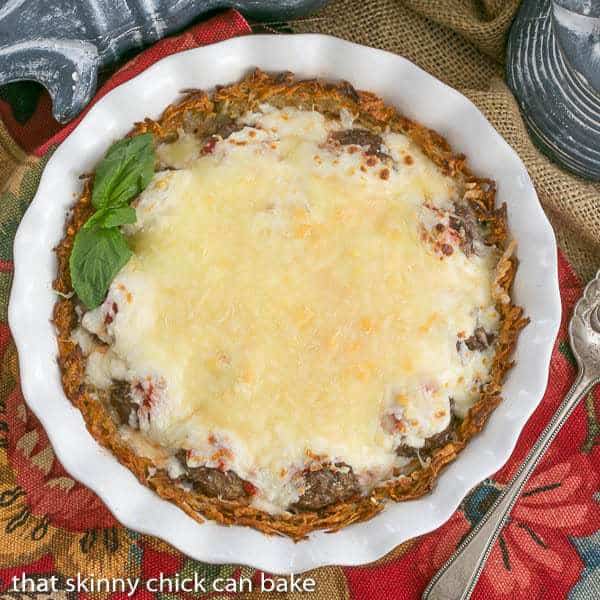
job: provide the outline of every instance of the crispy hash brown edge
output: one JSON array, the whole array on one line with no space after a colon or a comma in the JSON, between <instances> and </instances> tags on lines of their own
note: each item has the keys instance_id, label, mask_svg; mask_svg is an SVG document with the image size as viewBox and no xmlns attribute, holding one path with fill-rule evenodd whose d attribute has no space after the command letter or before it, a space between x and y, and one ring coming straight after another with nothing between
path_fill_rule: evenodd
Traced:
<instances>
[{"instance_id":1,"label":"crispy hash brown edge","mask_svg":"<svg viewBox=\"0 0 600 600\"><path fill-rule=\"evenodd\" d=\"M314 110L337 117L342 108L357 116L355 123L376 132L389 129L406 135L446 174L462 182L466 191L465 195L480 220L488 224L487 242L502 250L494 283L494 296L501 319L496 351L490 371L491 379L484 387L479 400L456 429L454 439L433 452L429 460L408 475L380 484L367 496L357 496L315 511L275 515L253 508L241 501L229 501L204 495L196 491L186 491L174 485L164 470L153 470L151 460L138 456L120 437L117 426L106 407L91 396L84 383L85 359L78 346L70 338L72 331L78 324L69 270L69 260L75 234L93 212L91 201L92 179L86 178L83 191L68 219L64 237L55 250L58 260L58 270L54 288L60 295L54 309L54 319L58 340L58 357L63 387L68 398L81 411L88 429L95 439L108 449L145 484L163 498L172 501L199 523L204 517L225 525L235 524L249 526L268 534L284 535L298 541L314 530L324 529L332 533L352 523L368 520L384 508L387 499L399 501L417 498L429 492L442 468L455 459L471 438L482 429L488 417L501 400L501 386L506 373L513 365L510 358L520 331L528 322L521 308L511 304L510 293L517 267L513 241L509 243L505 206L495 209L495 187L493 181L476 177L468 169L464 155L454 155L448 144L439 134L402 116L372 93L355 90L348 82L332 83L319 80L296 81L290 72L271 75L257 70L237 84L217 88L211 95L199 90L188 90L182 101L167 108L157 122L149 119L135 125L129 136L151 131L159 143L176 137L177 128L193 126L198 135L210 135L225 117L235 118L263 103Z\"/></svg>"}]
</instances>

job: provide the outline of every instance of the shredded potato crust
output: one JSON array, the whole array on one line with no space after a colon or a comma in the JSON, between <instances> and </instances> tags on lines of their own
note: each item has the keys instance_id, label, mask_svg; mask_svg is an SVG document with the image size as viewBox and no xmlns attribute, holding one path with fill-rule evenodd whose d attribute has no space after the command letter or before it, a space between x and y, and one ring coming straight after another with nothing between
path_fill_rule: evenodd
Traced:
<instances>
[{"instance_id":1,"label":"shredded potato crust","mask_svg":"<svg viewBox=\"0 0 600 600\"><path fill-rule=\"evenodd\" d=\"M204 495L196 491L187 491L175 485L164 470L155 470L150 459L138 456L120 436L117 425L102 402L92 397L84 382L85 358L70 337L78 322L69 271L69 259L75 235L93 211L91 200L92 178L88 178L67 222L64 237L57 247L58 269L54 287L61 295L54 308L54 322L57 332L59 353L58 357L65 394L83 414L88 429L95 439L108 449L145 484L163 498L172 501L194 519L202 523L204 517L226 525L232 524L249 526L268 534L284 535L298 541L313 531L323 529L333 532L353 523L368 520L384 509L386 500L402 501L417 498L429 492L442 468L455 459L471 438L483 428L488 417L501 400L501 388L504 377L513 364L510 358L520 331L528 322L521 308L512 304L510 293L517 267L514 242L509 241L505 205L495 209L495 186L492 180L475 177L467 167L465 156L453 154L447 142L437 133L404 117L372 93L355 90L347 81L334 84L318 80L297 81L290 72L272 75L257 70L239 83L219 88L211 95L201 91L190 91L180 103L168 107L158 121L148 119L136 125L129 135L152 132L158 141L167 140L191 117L201 128L197 135L211 135L220 117L236 118L266 102L279 108L287 106L314 110L337 117L342 108L357 116L356 123L377 133L387 129L407 135L443 173L459 180L468 191L466 195L478 218L488 224L486 243L495 245L503 253L497 267L493 289L496 307L501 316L501 324L489 380L483 389L480 398L456 430L457 440L438 448L427 463L421 464L411 474L378 485L368 496L358 496L316 511L274 515L254 508L242 501L229 501Z\"/></svg>"}]
</instances>

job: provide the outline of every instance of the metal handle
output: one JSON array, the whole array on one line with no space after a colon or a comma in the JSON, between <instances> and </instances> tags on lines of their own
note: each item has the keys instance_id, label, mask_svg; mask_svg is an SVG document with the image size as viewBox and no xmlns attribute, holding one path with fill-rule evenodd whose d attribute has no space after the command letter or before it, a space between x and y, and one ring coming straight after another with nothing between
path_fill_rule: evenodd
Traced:
<instances>
[{"instance_id":1,"label":"metal handle","mask_svg":"<svg viewBox=\"0 0 600 600\"><path fill-rule=\"evenodd\" d=\"M526 482L547 449L580 400L595 384L598 380L590 378L582 371L565 397L560 406L521 466L510 482L487 512L462 543L454 554L432 579L422 596L422 600L468 600L475 586L493 546L509 514Z\"/></svg>"}]
</instances>

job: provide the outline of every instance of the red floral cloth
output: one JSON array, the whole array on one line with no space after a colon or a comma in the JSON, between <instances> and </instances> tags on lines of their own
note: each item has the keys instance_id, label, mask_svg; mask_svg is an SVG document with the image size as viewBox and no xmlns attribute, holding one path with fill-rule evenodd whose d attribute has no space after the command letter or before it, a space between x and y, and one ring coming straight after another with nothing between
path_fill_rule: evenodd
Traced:
<instances>
[{"instance_id":1,"label":"red floral cloth","mask_svg":"<svg viewBox=\"0 0 600 600\"><path fill-rule=\"evenodd\" d=\"M26 407L19 386L15 348L5 321L0 324L0 592L7 589L12 575L35 574L41 578L74 576L77 572L98 577L139 577L145 580L162 575L199 573L211 580L217 577L249 577L256 581L261 573L252 568L229 565L208 565L189 559L162 541L122 528L93 492L71 479L56 459L43 429ZM600 597L600 512L598 502L600 456L597 393L593 394L577 409L530 480L492 552L473 597L477 599L555 599L589 600ZM408 542L374 564L361 567L329 567L309 573L318 583L314 597L326 600L340 598L417 599L432 576L495 499L546 424L574 379L575 365L567 343L566 324L582 287L563 255L559 255L559 275L564 318L552 357L549 386L540 407L526 426L507 466L474 489L446 524L430 534ZM44 94L26 124L18 122L9 103L0 101L0 114L8 130L23 148L38 158L16 173L4 190L0 207L0 221L6 231L0 244L0 283L3 291L10 282L13 264L10 249L16 223L33 195L41 170L54 149L79 122L62 128L49 117L50 101ZM95 100L166 55L251 31L240 13L228 11L177 36L163 40L124 66L99 91ZM145 590L136 592L133 598L192 598L187 594L155 594ZM115 593L98 597L125 598L125 594ZM6 293L0 291L0 299L6 309ZM93 597L81 591L79 598Z\"/></svg>"}]
</instances>

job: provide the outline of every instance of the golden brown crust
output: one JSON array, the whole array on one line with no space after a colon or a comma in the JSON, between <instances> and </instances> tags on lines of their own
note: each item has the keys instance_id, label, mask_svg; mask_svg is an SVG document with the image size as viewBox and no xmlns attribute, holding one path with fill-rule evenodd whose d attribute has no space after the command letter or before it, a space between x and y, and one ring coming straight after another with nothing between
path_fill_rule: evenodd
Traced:
<instances>
[{"instance_id":1,"label":"golden brown crust","mask_svg":"<svg viewBox=\"0 0 600 600\"><path fill-rule=\"evenodd\" d=\"M510 291L518 265L509 242L505 206L495 209L495 189L493 181L475 177L468 169L464 155L454 155L448 144L439 134L405 118L372 93L355 90L347 81L334 84L318 80L296 81L291 73L272 75L257 70L239 83L217 89L211 97L203 91L190 91L183 101L166 109L158 122L147 119L133 128L132 135L150 131L160 140L170 139L179 127L194 131L199 135L212 135L225 118L233 118L266 102L279 107L292 106L337 115L344 108L357 117L357 124L378 133L387 128L408 135L443 172L460 180L466 191L465 195L479 218L488 224L487 242L495 245L504 253L496 269L495 296L502 319L489 383L484 388L480 398L457 429L455 440L434 451L429 461L409 474L381 484L367 496L355 497L320 510L292 514L272 515L239 501L228 501L205 496L196 491L187 491L176 486L164 471L149 469L153 462L136 454L121 437L107 407L87 391L83 382L85 361L78 346L69 339L77 320L68 263L75 234L93 211L90 202L92 182L88 180L67 224L65 236L57 247L58 271L54 286L64 296L55 304L54 319L59 341L59 361L65 393L82 413L91 434L135 474L142 483L150 487L163 498L170 500L199 522L205 517L223 524L247 525L269 534L286 535L298 541L316 529L336 531L352 523L369 519L382 510L387 499L398 501L416 498L430 491L440 470L455 458L472 436L481 430L490 414L501 400L500 392L505 373L513 366L510 358L520 330L528 323L521 309L510 302Z\"/></svg>"}]
</instances>

